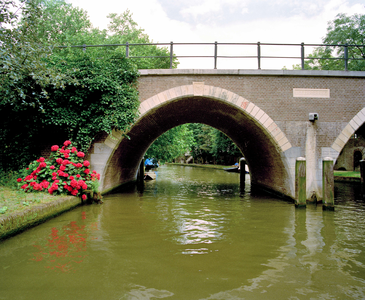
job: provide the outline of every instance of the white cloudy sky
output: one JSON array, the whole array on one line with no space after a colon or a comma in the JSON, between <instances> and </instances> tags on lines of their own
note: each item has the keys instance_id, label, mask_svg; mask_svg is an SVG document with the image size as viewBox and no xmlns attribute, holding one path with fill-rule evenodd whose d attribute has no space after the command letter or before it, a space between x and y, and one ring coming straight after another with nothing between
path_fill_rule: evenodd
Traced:
<instances>
[{"instance_id":1,"label":"white cloudy sky","mask_svg":"<svg viewBox=\"0 0 365 300\"><path fill-rule=\"evenodd\" d=\"M154 42L169 43L170 41L177 42L204 42L213 43L217 41L221 43L255 43L259 41L263 43L321 43L327 28L327 22L334 19L338 13L345 13L351 15L355 13L365 14L365 2L358 0L199 0L184 0L180 1L172 0L67 0L74 5L87 11L94 26L102 29L107 27L108 22L107 15L112 12L121 13L127 9L131 11L134 19L145 31ZM285 56L297 56L301 53L299 48L267 47L262 49L262 55ZM213 60L195 59L180 59L180 68L213 68ZM193 49L185 47L174 47L176 55L213 55L213 46ZM220 60L217 68L257 68L256 60L244 61ZM235 47L221 47L217 49L219 55L256 55L256 47L252 47L245 50ZM290 68L293 63L298 63L300 61L276 60L276 62L262 61L262 68L280 68L285 65ZM305 52L311 52L309 48Z\"/></svg>"}]
</instances>

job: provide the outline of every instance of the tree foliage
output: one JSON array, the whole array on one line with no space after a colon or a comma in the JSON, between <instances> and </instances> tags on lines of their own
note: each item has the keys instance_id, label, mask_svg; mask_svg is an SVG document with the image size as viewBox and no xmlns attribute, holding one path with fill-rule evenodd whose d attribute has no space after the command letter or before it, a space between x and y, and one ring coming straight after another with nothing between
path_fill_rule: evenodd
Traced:
<instances>
[{"instance_id":1,"label":"tree foliage","mask_svg":"<svg viewBox=\"0 0 365 300\"><path fill-rule=\"evenodd\" d=\"M108 29L108 33L107 42L110 44L150 44L154 42L149 39L148 35L144 33L144 29L139 28L137 23L132 18L132 13L128 10L127 10L121 14L112 13L108 15L110 22ZM141 46L143 45L134 45L129 48L129 56L138 57L133 59L139 70L140 69L165 69L170 68L170 57L169 50L165 47L159 47L156 45ZM176 68L178 64L176 57L174 57L173 60L172 67ZM123 52L124 48L117 48L116 51ZM143 57L147 57L149 56L154 56L157 58L140 58Z\"/></svg>"},{"instance_id":2,"label":"tree foliage","mask_svg":"<svg viewBox=\"0 0 365 300\"><path fill-rule=\"evenodd\" d=\"M14 1L7 1L1 9L1 69L0 73L2 98L0 104L0 112L3 123L0 140L4 148L1 154L1 169L18 169L38 155L42 145L42 140L57 142L66 139L72 139L79 149L86 151L96 134L101 131L109 132L113 129L126 131L138 115L138 97L136 87L138 73L137 66L114 48L84 52L79 49L52 49L55 45L79 43L95 44L97 42L107 41L107 32L93 28L85 12L68 4L61 0L36 1L30 0L18 7ZM18 13L12 12L18 9ZM58 136L58 140L53 137Z\"/></svg>"},{"instance_id":3,"label":"tree foliage","mask_svg":"<svg viewBox=\"0 0 365 300\"><path fill-rule=\"evenodd\" d=\"M49 67L45 60L51 53L51 49L48 44L45 44L37 37L36 30L43 15L42 11L36 0L21 0L18 5L15 1L4 1L0 6L0 93L2 96L0 105L9 104L20 110L24 109L29 106L39 108L39 101L46 97L45 86L53 86L59 88L63 86L65 82L65 77L54 68Z\"/></svg>"},{"instance_id":4,"label":"tree foliage","mask_svg":"<svg viewBox=\"0 0 365 300\"><path fill-rule=\"evenodd\" d=\"M42 18L40 18L34 32L38 39L42 41L45 44L54 46L67 45L82 45L82 44L97 40L99 36L104 37L103 32L93 27L85 10L72 6L72 5L61 0L44 0L39 3L42 11Z\"/></svg>"},{"instance_id":5,"label":"tree foliage","mask_svg":"<svg viewBox=\"0 0 365 300\"><path fill-rule=\"evenodd\" d=\"M170 162L188 153L193 157L195 162L201 163L212 162L223 164L232 164L236 162L238 158L242 156L241 152L233 142L225 134L218 130L205 124L195 123L189 123L174 128L161 135L151 146L146 153L146 157L151 158L155 158L158 160Z\"/></svg>"},{"instance_id":6,"label":"tree foliage","mask_svg":"<svg viewBox=\"0 0 365 300\"><path fill-rule=\"evenodd\" d=\"M102 60L91 57L85 54L71 58L66 61L61 58L52 57L52 63L56 65L62 72L77 79L78 84L66 84L65 88L61 90L52 88L48 90L48 99L41 104L45 113L41 118L42 124L56 126L61 128L66 132L68 137L83 151L87 151L96 134L103 131L109 133L114 129L127 131L138 115L139 104L136 83L138 76L137 69L125 58L115 58L111 56Z\"/></svg>"},{"instance_id":7,"label":"tree foliage","mask_svg":"<svg viewBox=\"0 0 365 300\"><path fill-rule=\"evenodd\" d=\"M211 161L213 159L212 152L211 154L213 144L212 137L212 130L213 128L207 125L199 123L192 123L188 125L190 129L194 138L194 143L191 149L191 153L195 161L198 162L203 163Z\"/></svg>"},{"instance_id":8,"label":"tree foliage","mask_svg":"<svg viewBox=\"0 0 365 300\"><path fill-rule=\"evenodd\" d=\"M328 23L327 33L322 42L328 46L317 47L305 62L305 69L322 70L345 70L345 64L344 59L345 57L345 49L344 45L348 44L348 70L359 71L365 70L365 48L364 44L365 40L365 15L355 14L351 16L344 14L338 14L335 19ZM298 70L301 66L297 65L293 67Z\"/></svg>"},{"instance_id":9,"label":"tree foliage","mask_svg":"<svg viewBox=\"0 0 365 300\"><path fill-rule=\"evenodd\" d=\"M211 152L213 156L218 163L231 164L232 164L236 163L239 157L243 157L241 152L231 139L228 137L222 132L214 128L213 133L213 144Z\"/></svg>"},{"instance_id":10,"label":"tree foliage","mask_svg":"<svg viewBox=\"0 0 365 300\"><path fill-rule=\"evenodd\" d=\"M49 66L46 59L52 52L50 46L41 42L35 32L43 13L37 1L29 1L21 0L20 2L10 1L5 1L0 4L0 90L1 97L0 102L0 116L2 123L2 127L0 131L0 142L2 147L0 163L0 169L17 169L34 158L35 153L38 149L34 138L42 129L41 124L36 116L42 111L41 101L47 97L46 88L50 86L60 88L64 86L66 77L56 69Z\"/></svg>"},{"instance_id":11,"label":"tree foliage","mask_svg":"<svg viewBox=\"0 0 365 300\"><path fill-rule=\"evenodd\" d=\"M190 150L194 142L194 138L189 129L188 125L184 124L173 128L161 135L151 146L147 151L145 155L146 158L154 158L162 162L170 162L179 157L183 155Z\"/></svg>"},{"instance_id":12,"label":"tree foliage","mask_svg":"<svg viewBox=\"0 0 365 300\"><path fill-rule=\"evenodd\" d=\"M242 155L240 151L230 138L228 137L222 132L214 128L204 124L197 123L189 124L191 130L194 137L194 143L191 152L195 160L204 163L209 162L213 162L221 164L231 164L235 163L238 158Z\"/></svg>"}]
</instances>

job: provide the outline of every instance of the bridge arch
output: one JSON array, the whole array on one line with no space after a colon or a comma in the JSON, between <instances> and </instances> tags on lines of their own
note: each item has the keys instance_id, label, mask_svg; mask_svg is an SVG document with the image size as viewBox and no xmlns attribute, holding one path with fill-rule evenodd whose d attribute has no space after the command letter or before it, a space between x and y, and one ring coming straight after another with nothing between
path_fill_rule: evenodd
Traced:
<instances>
[{"instance_id":1,"label":"bridge arch","mask_svg":"<svg viewBox=\"0 0 365 300\"><path fill-rule=\"evenodd\" d=\"M337 152L337 157L334 157L335 161L346 144L355 132L364 124L365 120L365 107L357 113L350 121L341 132L338 136L333 143L331 147Z\"/></svg>"},{"instance_id":2,"label":"bridge arch","mask_svg":"<svg viewBox=\"0 0 365 300\"><path fill-rule=\"evenodd\" d=\"M232 139L245 156L250 169L252 183L293 198L294 192L293 164L289 161L286 154L292 146L284 133L266 113L252 102L228 90L198 82L194 82L193 84L175 87L159 93L142 102L140 106L140 116L128 133L130 139L124 138L119 131L94 144L91 156L92 166L102 175L101 190L106 191L110 190L125 182L135 180L140 160L151 144L163 133L176 126L187 123L201 123L209 125L220 130Z\"/></svg>"}]
</instances>

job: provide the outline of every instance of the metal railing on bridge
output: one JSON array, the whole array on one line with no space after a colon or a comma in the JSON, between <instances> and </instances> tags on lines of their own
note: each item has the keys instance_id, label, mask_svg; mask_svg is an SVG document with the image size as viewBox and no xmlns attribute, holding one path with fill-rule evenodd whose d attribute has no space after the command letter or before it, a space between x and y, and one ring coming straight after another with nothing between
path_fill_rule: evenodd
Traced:
<instances>
[{"instance_id":1,"label":"metal railing on bridge","mask_svg":"<svg viewBox=\"0 0 365 300\"><path fill-rule=\"evenodd\" d=\"M301 63L296 64L303 70L305 69L305 60L336 60L343 61L343 70L348 70L348 65L350 60L365 60L365 45L337 44L332 45L324 44L307 44L303 43L299 44L269 43L263 43L259 42L255 43L220 43L216 42L212 43L176 43L172 42L168 43L131 43L119 44L89 45L59 46L54 48L82 48L85 52L87 48L98 47L125 47L125 56L132 59L151 59L162 58L169 59L171 70L173 66L174 59L195 58L213 59L214 69L217 69L218 63L218 59L257 59L257 69L261 69L262 61L268 59L294 59ZM141 46L151 46L164 47L167 51L166 55L160 56L130 56L130 49L134 47L139 47ZM305 52L305 47L310 48L321 47L343 49L341 56L335 57L314 57L313 55L305 56L306 50ZM298 48L298 55L290 56L272 56L262 55L262 49L265 47L285 47ZM178 55L174 52L174 48L179 46L203 47L210 47L211 55ZM246 48L247 47L255 47L256 49L255 54L245 55L219 55L219 47L226 47L226 46ZM349 57L349 49L354 48L360 51L361 58L357 57Z\"/></svg>"}]
</instances>

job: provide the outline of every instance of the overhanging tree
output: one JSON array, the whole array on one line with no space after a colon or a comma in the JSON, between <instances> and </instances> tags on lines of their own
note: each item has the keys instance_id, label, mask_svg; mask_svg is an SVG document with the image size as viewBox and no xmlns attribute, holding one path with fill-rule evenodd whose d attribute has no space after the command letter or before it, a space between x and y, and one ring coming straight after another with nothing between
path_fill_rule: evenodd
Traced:
<instances>
[{"instance_id":1,"label":"overhanging tree","mask_svg":"<svg viewBox=\"0 0 365 300\"><path fill-rule=\"evenodd\" d=\"M86 52L72 48L56 48L60 45L65 46L85 44L89 45L119 43L147 43L151 42L147 36L132 19L129 10L119 16L115 14L110 15L111 21L110 31L93 28L85 11L74 7L62 0L30 0L20 2L20 9L14 1L6 1L1 9L1 53L1 91L4 96L1 102L0 112L3 122L3 129L0 135L0 142L6 147L2 154L2 168L15 169L23 166L25 162L31 160L39 149L38 141L49 135L49 127L53 130L51 134L60 135L64 138L71 138L80 149L86 151L98 131L110 132L113 128L126 131L138 115L138 101L136 88L137 68L160 68L169 67L169 54L166 48L150 47L134 47L130 54L136 56L163 56L163 59L151 60L125 59L125 47L88 48ZM18 14L14 12L19 8Z\"/></svg>"},{"instance_id":2,"label":"overhanging tree","mask_svg":"<svg viewBox=\"0 0 365 300\"><path fill-rule=\"evenodd\" d=\"M45 87L51 85L58 88L63 86L65 77L56 69L49 66L45 60L52 52L52 50L49 44L44 44L38 37L36 33L36 29L43 15L38 1L34 0L21 0L18 5L15 1L6 1L0 4L0 92L1 96L0 105L9 104L21 110L25 107L29 106L39 108L39 100L46 97Z\"/></svg>"},{"instance_id":3,"label":"overhanging tree","mask_svg":"<svg viewBox=\"0 0 365 300\"><path fill-rule=\"evenodd\" d=\"M0 155L0 169L17 169L33 158L36 147L33 139L39 130L40 123L36 116L42 111L41 100L47 97L46 88L50 86L57 88L63 87L67 78L55 68L50 67L45 60L52 52L50 46L41 42L35 33L39 20L42 19L43 14L38 1L32 0L22 1L5 1L0 4L0 103L0 117L2 126L0 132L0 141L2 148Z\"/></svg>"},{"instance_id":4,"label":"overhanging tree","mask_svg":"<svg viewBox=\"0 0 365 300\"><path fill-rule=\"evenodd\" d=\"M110 51L100 57L91 51L57 51L51 52L51 46L64 36L64 40L90 37L89 41L106 38L104 34L88 30L89 23L85 14L83 25L77 32L70 32L64 23L73 22L76 15L79 19L83 12L76 9L70 18L61 14L72 12L72 7L64 8L64 1L48 1L44 2L30 1L21 5L22 19L11 11L18 8L14 2L7 1L1 11L1 75L3 94L0 109L3 125L0 137L0 141L5 147L1 154L1 169L18 169L31 160L39 149L38 141L42 138L49 139L51 134L73 139L80 149L86 150L97 132L102 131L110 132L113 128L126 131L138 114L138 100L136 86L138 74L136 67L124 57ZM55 17L56 26L51 27L52 17ZM45 127L52 128L54 132L46 133ZM54 5L49 8L47 4Z\"/></svg>"},{"instance_id":5,"label":"overhanging tree","mask_svg":"<svg viewBox=\"0 0 365 300\"><path fill-rule=\"evenodd\" d=\"M104 59L96 59L85 54L66 60L59 58L52 57L52 63L56 65L64 73L77 79L78 84L71 83L66 85L64 89L48 89L49 98L42 103L45 113L42 119L42 124L57 126L63 129L71 140L83 151L87 151L97 133L104 131L110 133L113 129L127 131L138 115L139 101L136 87L138 75L137 69L125 58L104 57Z\"/></svg>"}]
</instances>

